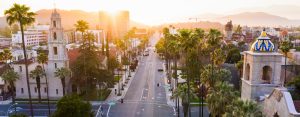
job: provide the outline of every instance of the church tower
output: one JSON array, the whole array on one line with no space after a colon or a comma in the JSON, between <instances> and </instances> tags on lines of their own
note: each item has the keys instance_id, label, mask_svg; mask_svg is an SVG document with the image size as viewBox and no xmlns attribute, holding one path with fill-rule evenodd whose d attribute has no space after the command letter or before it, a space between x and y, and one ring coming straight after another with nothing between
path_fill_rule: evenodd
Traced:
<instances>
[{"instance_id":1,"label":"church tower","mask_svg":"<svg viewBox=\"0 0 300 117\"><path fill-rule=\"evenodd\" d=\"M250 51L245 51L244 54L244 63L243 70L242 85L241 98L244 100L254 100L259 99L260 96L264 96L270 94L274 88L281 86L282 81L281 81L280 77L281 69L282 54L275 52L274 51L274 44L273 44L265 31L262 31L261 34L253 44Z\"/></svg>"},{"instance_id":2,"label":"church tower","mask_svg":"<svg viewBox=\"0 0 300 117\"><path fill-rule=\"evenodd\" d=\"M66 41L64 40L63 29L62 25L61 24L61 18L59 12L58 14L55 8L51 16L51 20L49 32L48 43L49 54L48 55L48 65L47 74L49 78L49 96L55 98L64 96L63 95L63 93L60 79L55 77L54 72L55 72L57 68L59 68L63 67L68 68L68 60L66 48Z\"/></svg>"}]
</instances>

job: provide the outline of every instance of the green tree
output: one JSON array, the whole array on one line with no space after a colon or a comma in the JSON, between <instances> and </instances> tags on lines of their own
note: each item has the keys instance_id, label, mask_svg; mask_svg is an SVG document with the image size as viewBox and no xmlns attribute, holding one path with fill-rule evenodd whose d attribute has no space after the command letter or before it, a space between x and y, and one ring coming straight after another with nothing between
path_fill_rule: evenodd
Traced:
<instances>
[{"instance_id":1,"label":"green tree","mask_svg":"<svg viewBox=\"0 0 300 117\"><path fill-rule=\"evenodd\" d=\"M14 82L19 79L19 75L15 72L14 71L13 69L7 69L1 76L4 81L8 82L10 87L9 88L9 89L12 93L12 102L15 103L15 86Z\"/></svg>"},{"instance_id":2,"label":"green tree","mask_svg":"<svg viewBox=\"0 0 300 117\"><path fill-rule=\"evenodd\" d=\"M44 74L45 72L44 76L45 75L46 84L47 90L47 99L48 111L48 115L52 114L51 113L50 108L49 98L49 94L48 90L49 88L47 75L46 74L45 69L44 65L47 63L48 59L48 57L45 53L41 52L40 52L37 57L37 62L40 64L42 64L42 67Z\"/></svg>"},{"instance_id":3,"label":"green tree","mask_svg":"<svg viewBox=\"0 0 300 117\"><path fill-rule=\"evenodd\" d=\"M83 101L79 96L75 95L66 95L59 100L57 104L57 109L53 115L53 117L93 117L94 115L94 113L92 111L92 107L90 103L86 102Z\"/></svg>"},{"instance_id":4,"label":"green tree","mask_svg":"<svg viewBox=\"0 0 300 117\"><path fill-rule=\"evenodd\" d=\"M296 88L295 89L294 91L291 91L291 93L293 97L294 100L300 100L300 92L299 94L300 90L300 76L295 77L292 81L291 80L288 84L288 86L292 86Z\"/></svg>"},{"instance_id":5,"label":"green tree","mask_svg":"<svg viewBox=\"0 0 300 117\"><path fill-rule=\"evenodd\" d=\"M8 116L11 117L28 117L26 114L20 113L21 114L17 113L19 114L15 114Z\"/></svg>"},{"instance_id":6,"label":"green tree","mask_svg":"<svg viewBox=\"0 0 300 117\"><path fill-rule=\"evenodd\" d=\"M195 97L196 97L195 93L191 93L189 97L188 94L189 96L188 91L189 90L192 92L196 91L193 88L189 89L188 88L187 84L181 84L183 85L179 85L175 90L173 94L173 97L171 98L181 98L182 100L182 104L184 113L184 117L188 117L189 104L189 100L188 97L194 98Z\"/></svg>"},{"instance_id":7,"label":"green tree","mask_svg":"<svg viewBox=\"0 0 300 117\"><path fill-rule=\"evenodd\" d=\"M41 94L40 90L41 84L40 79L44 76L45 72L43 70L41 66L37 66L34 70L30 72L30 76L31 78L36 80L36 82L38 94L39 103L41 103Z\"/></svg>"},{"instance_id":8,"label":"green tree","mask_svg":"<svg viewBox=\"0 0 300 117\"><path fill-rule=\"evenodd\" d=\"M222 116L227 117L263 117L262 112L261 112L259 107L257 103L248 100L244 101L239 98L234 100L233 101L230 105L227 105L226 107L226 111L224 115Z\"/></svg>"},{"instance_id":9,"label":"green tree","mask_svg":"<svg viewBox=\"0 0 300 117\"><path fill-rule=\"evenodd\" d=\"M8 62L6 61L10 61L13 57L11 51L8 49L4 49L3 52L0 52L0 61L6 63ZM7 63L6 65L8 65Z\"/></svg>"},{"instance_id":10,"label":"green tree","mask_svg":"<svg viewBox=\"0 0 300 117\"><path fill-rule=\"evenodd\" d=\"M200 78L201 79L201 83L202 83L209 89L214 89L215 83L216 82L222 82L229 81L231 78L231 72L229 70L225 69L221 69L217 71L214 75L214 77L211 77L211 73L213 69L211 64L207 64L209 65L206 65L202 71ZM216 69L216 68L217 67L213 68Z\"/></svg>"},{"instance_id":11,"label":"green tree","mask_svg":"<svg viewBox=\"0 0 300 117\"><path fill-rule=\"evenodd\" d=\"M25 69L27 85L29 98L30 108L31 116L35 115L33 113L33 112L31 96L31 93L29 81L28 67L27 56L25 47L24 36L24 26L32 24L35 20L34 16L37 15L33 12L29 11L30 9L30 8L24 5L20 5L15 3L12 7L7 10L4 11L4 13L6 17L6 19L9 25L11 25L15 23L19 23L21 31L22 39L22 45L24 57L25 63Z\"/></svg>"},{"instance_id":12,"label":"green tree","mask_svg":"<svg viewBox=\"0 0 300 117\"><path fill-rule=\"evenodd\" d=\"M235 67L239 70L239 74L241 78L243 71L243 63L244 65L243 60L241 60L239 61L235 64Z\"/></svg>"},{"instance_id":13,"label":"green tree","mask_svg":"<svg viewBox=\"0 0 300 117\"><path fill-rule=\"evenodd\" d=\"M65 78L69 77L71 73L69 69L63 67L56 69L57 70L53 73L55 73L55 77L57 77L61 80L63 91L63 97L65 94Z\"/></svg>"},{"instance_id":14,"label":"green tree","mask_svg":"<svg viewBox=\"0 0 300 117\"><path fill-rule=\"evenodd\" d=\"M217 82L214 89L212 90L211 88L209 91L206 99L208 108L210 112L214 117L223 115L226 111L226 109L225 107L231 104L231 103L237 96L237 92L234 91L233 86L230 85L226 82Z\"/></svg>"},{"instance_id":15,"label":"green tree","mask_svg":"<svg viewBox=\"0 0 300 117\"><path fill-rule=\"evenodd\" d=\"M233 48L228 51L226 59L226 63L232 63L230 64L236 63L241 59L241 55L239 49L237 48Z\"/></svg>"},{"instance_id":16,"label":"green tree","mask_svg":"<svg viewBox=\"0 0 300 117\"><path fill-rule=\"evenodd\" d=\"M87 22L83 20L79 20L75 23L77 24L74 24L74 25L76 29L76 31L77 31L81 32L82 40L80 41L84 41L83 37L84 39L84 33L85 33L88 28L89 30L89 26Z\"/></svg>"},{"instance_id":17,"label":"green tree","mask_svg":"<svg viewBox=\"0 0 300 117\"><path fill-rule=\"evenodd\" d=\"M287 54L289 51L291 47L291 43L289 41L285 40L286 41L281 42L280 46L280 50L284 53L285 59L285 72L284 77L285 75L284 80L282 86L284 86L284 85L286 81L285 82L286 78L286 74L287 68L286 64L287 60Z\"/></svg>"}]
</instances>

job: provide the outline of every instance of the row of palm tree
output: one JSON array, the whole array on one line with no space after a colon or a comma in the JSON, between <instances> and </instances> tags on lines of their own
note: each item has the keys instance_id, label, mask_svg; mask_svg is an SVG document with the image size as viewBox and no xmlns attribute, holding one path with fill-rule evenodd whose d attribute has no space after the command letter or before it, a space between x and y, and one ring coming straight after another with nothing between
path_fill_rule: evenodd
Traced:
<instances>
[{"instance_id":1,"label":"row of palm tree","mask_svg":"<svg viewBox=\"0 0 300 117\"><path fill-rule=\"evenodd\" d=\"M194 29L180 29L177 34L171 34L167 27L162 30L164 37L160 39L156 46L157 52L163 55L166 62L166 70L168 78L175 77L176 88L174 93L174 98L179 97L182 99L182 103L184 107L184 116L190 116L189 108L190 100L197 97L192 96L197 93L199 98L201 98L202 105L204 100L204 95L208 104L212 106L208 109L210 109L213 115L219 116L224 114L225 110L218 110L215 112L215 108L221 108L223 103L223 107L231 104L230 100L225 100L237 96L233 95L231 97L226 95L228 90L223 90L222 87L224 88L229 87L233 89L227 82L231 79L231 74L229 70L223 69L221 67L227 59L226 53L230 52L232 48L227 48L222 41L222 36L221 32L215 29L210 29L206 35L204 30L198 28ZM186 79L186 90L180 88L184 88L178 84L178 77L177 73L178 67L178 63L182 72L182 77ZM217 99L212 98L219 98L221 94L224 98L223 102ZM194 88L198 88L198 90L191 90ZM198 93L195 91L200 91ZM176 105L179 106L179 103ZM221 113L217 112L221 111Z\"/></svg>"}]
</instances>

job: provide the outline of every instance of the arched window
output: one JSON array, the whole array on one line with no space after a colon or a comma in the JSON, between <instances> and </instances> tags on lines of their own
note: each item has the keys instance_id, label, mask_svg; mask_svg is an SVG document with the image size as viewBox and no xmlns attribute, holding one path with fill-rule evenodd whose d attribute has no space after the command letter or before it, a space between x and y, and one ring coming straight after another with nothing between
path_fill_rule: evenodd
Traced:
<instances>
[{"instance_id":1,"label":"arched window","mask_svg":"<svg viewBox=\"0 0 300 117\"><path fill-rule=\"evenodd\" d=\"M248 64L246 65L245 76L245 80L249 80L250 78L250 65Z\"/></svg>"},{"instance_id":2,"label":"arched window","mask_svg":"<svg viewBox=\"0 0 300 117\"><path fill-rule=\"evenodd\" d=\"M56 32L53 32L53 39L56 40L57 38Z\"/></svg>"},{"instance_id":3,"label":"arched window","mask_svg":"<svg viewBox=\"0 0 300 117\"><path fill-rule=\"evenodd\" d=\"M272 68L269 66L264 66L263 68L263 72L262 77L263 83L269 84L271 81L272 72Z\"/></svg>"}]
</instances>

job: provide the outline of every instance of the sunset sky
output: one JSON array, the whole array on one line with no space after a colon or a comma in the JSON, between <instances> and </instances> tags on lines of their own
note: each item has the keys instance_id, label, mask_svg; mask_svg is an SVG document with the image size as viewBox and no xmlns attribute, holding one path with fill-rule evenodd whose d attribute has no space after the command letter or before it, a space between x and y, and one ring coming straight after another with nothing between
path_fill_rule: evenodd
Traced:
<instances>
[{"instance_id":1,"label":"sunset sky","mask_svg":"<svg viewBox=\"0 0 300 117\"><path fill-rule=\"evenodd\" d=\"M58 9L73 10L95 11L104 10L112 11L121 10L130 10L131 19L142 23L149 24L156 24L163 23L171 21L175 21L179 19L179 17L186 17L198 15L200 14L211 13L223 15L226 14L235 13L241 9L250 9L261 8L279 5L300 5L300 0L0 0L0 16L3 16L3 11L9 8L14 3L26 4L26 5L31 7L34 12L41 9L50 9L54 8L54 1ZM291 15L287 15L284 17L295 19L299 17L292 14ZM290 10L285 8L284 8L286 10ZM188 20L188 18L185 19Z\"/></svg>"}]
</instances>

